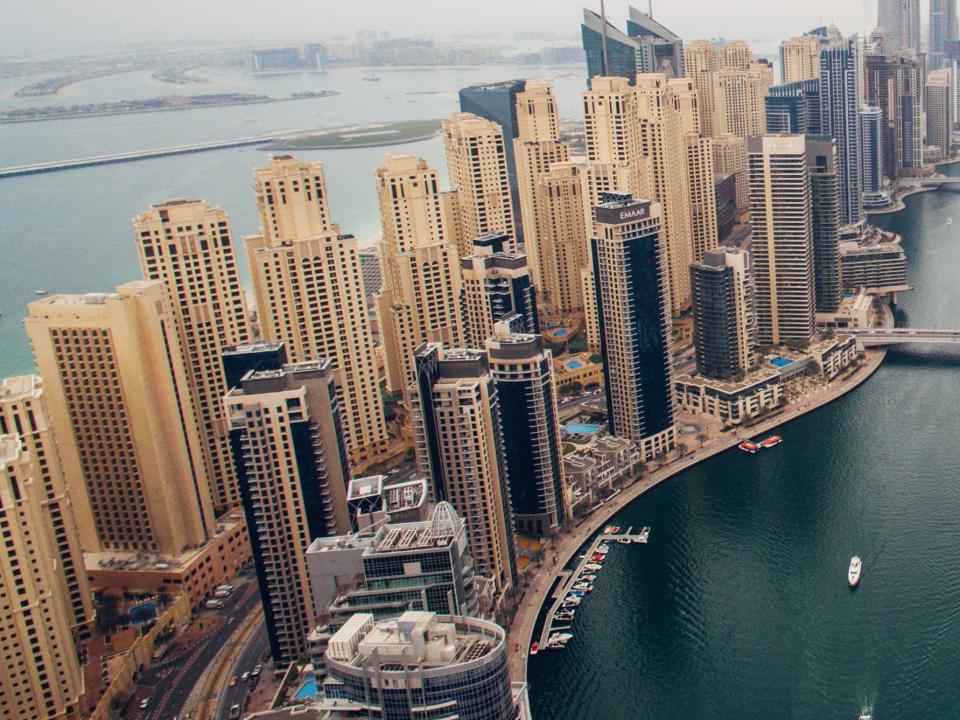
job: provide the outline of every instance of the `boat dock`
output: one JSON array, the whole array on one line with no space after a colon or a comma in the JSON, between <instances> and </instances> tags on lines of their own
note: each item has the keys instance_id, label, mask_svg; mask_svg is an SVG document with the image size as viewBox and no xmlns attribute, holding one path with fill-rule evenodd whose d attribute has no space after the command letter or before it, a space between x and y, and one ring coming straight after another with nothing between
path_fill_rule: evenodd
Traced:
<instances>
[{"instance_id":1,"label":"boat dock","mask_svg":"<svg viewBox=\"0 0 960 720\"><path fill-rule=\"evenodd\" d=\"M550 634L556 630L554 626L557 614L560 610L564 600L573 588L584 571L586 565L591 563L594 555L603 543L615 543L619 540L623 539L632 541L640 538L640 533L632 534L633 527L629 527L624 533L608 534L601 534L591 543L573 571L565 570L559 574L559 580L552 596L553 602L544 621L543 628L539 638L539 648L545 648Z\"/></svg>"}]
</instances>

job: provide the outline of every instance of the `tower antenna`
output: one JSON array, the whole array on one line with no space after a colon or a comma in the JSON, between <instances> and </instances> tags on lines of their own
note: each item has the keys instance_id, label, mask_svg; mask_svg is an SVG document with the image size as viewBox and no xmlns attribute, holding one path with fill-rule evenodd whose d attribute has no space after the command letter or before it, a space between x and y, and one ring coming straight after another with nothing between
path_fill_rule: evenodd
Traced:
<instances>
[{"instance_id":1,"label":"tower antenna","mask_svg":"<svg viewBox=\"0 0 960 720\"><path fill-rule=\"evenodd\" d=\"M609 62L607 36L607 23L605 11L605 4L604 0L601 0L602 44L603 66L603 72L604 76L609 76Z\"/></svg>"}]
</instances>

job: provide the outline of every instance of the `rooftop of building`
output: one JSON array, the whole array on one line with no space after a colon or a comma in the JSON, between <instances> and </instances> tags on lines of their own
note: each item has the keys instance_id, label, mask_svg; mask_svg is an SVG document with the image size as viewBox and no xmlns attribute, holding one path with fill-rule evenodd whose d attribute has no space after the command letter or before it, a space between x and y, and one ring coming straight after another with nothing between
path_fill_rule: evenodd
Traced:
<instances>
[{"instance_id":1,"label":"rooftop of building","mask_svg":"<svg viewBox=\"0 0 960 720\"><path fill-rule=\"evenodd\" d=\"M284 347L284 343L280 341L258 341L254 342L223 347L221 352L223 356L239 355L257 352L267 352L276 351Z\"/></svg>"},{"instance_id":2,"label":"rooftop of building","mask_svg":"<svg viewBox=\"0 0 960 720\"><path fill-rule=\"evenodd\" d=\"M762 367L748 373L739 381L735 381L711 378L692 373L686 374L678 374L674 382L707 386L728 394L734 394L768 382L772 379L780 378L780 372L772 368Z\"/></svg>"},{"instance_id":3,"label":"rooftop of building","mask_svg":"<svg viewBox=\"0 0 960 720\"><path fill-rule=\"evenodd\" d=\"M0 383L0 401L15 401L20 399L37 395L42 389L42 379L37 375L22 375L4 378Z\"/></svg>"},{"instance_id":4,"label":"rooftop of building","mask_svg":"<svg viewBox=\"0 0 960 720\"><path fill-rule=\"evenodd\" d=\"M429 495L427 479L422 477L396 483L391 483L387 481L382 490L384 498L384 508L386 512L397 512L416 509L423 506Z\"/></svg>"},{"instance_id":5,"label":"rooftop of building","mask_svg":"<svg viewBox=\"0 0 960 720\"><path fill-rule=\"evenodd\" d=\"M85 567L88 572L109 570L151 572L166 572L176 574L187 568L213 544L220 540L223 536L231 533L236 530L237 526L245 522L241 513L234 512L217 519L218 525L213 535L202 545L186 549L175 555L164 555L145 551L139 552L106 551L100 552L84 552Z\"/></svg>"},{"instance_id":6,"label":"rooftop of building","mask_svg":"<svg viewBox=\"0 0 960 720\"><path fill-rule=\"evenodd\" d=\"M439 616L432 612L408 611L396 619L375 622L373 615L362 613L354 614L330 640L327 652L328 659L361 668L366 660L376 660L383 671L402 671L410 667L429 668L444 668L475 661L488 655L505 642L505 632L498 626L483 620L458 616Z\"/></svg>"},{"instance_id":7,"label":"rooftop of building","mask_svg":"<svg viewBox=\"0 0 960 720\"><path fill-rule=\"evenodd\" d=\"M19 456L21 447L18 435L9 434L7 435L0 435L0 463L13 462Z\"/></svg>"},{"instance_id":8,"label":"rooftop of building","mask_svg":"<svg viewBox=\"0 0 960 720\"><path fill-rule=\"evenodd\" d=\"M463 527L463 522L449 503L441 502L434 509L430 520L411 523L389 524L381 528L374 536L370 551L378 553L413 550L447 546L457 538Z\"/></svg>"}]
</instances>

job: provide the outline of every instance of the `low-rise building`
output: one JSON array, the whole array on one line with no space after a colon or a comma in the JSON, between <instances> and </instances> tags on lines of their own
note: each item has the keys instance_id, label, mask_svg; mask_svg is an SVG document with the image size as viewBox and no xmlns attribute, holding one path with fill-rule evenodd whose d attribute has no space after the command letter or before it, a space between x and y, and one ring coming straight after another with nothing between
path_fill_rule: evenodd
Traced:
<instances>
[{"instance_id":1,"label":"low-rise building","mask_svg":"<svg viewBox=\"0 0 960 720\"><path fill-rule=\"evenodd\" d=\"M738 382L725 382L694 375L677 375L674 384L676 401L679 408L685 412L716 418L726 424L739 425L760 414L778 407L783 403L784 389L780 371L763 369L750 374L745 380Z\"/></svg>"},{"instance_id":2,"label":"low-rise building","mask_svg":"<svg viewBox=\"0 0 960 720\"><path fill-rule=\"evenodd\" d=\"M842 281L844 289L866 288L873 290L883 290L887 288L907 289L907 256L898 242L883 242L871 244L861 244L849 241L839 243Z\"/></svg>"},{"instance_id":3,"label":"low-rise building","mask_svg":"<svg viewBox=\"0 0 960 720\"><path fill-rule=\"evenodd\" d=\"M530 718L526 684L510 682L506 631L493 623L471 617L440 615L429 612L406 612L395 620L376 622L372 614L355 614L330 640L325 659L328 675L323 684L324 709L346 709L388 717L455 717L461 720L513 720Z\"/></svg>"},{"instance_id":4,"label":"low-rise building","mask_svg":"<svg viewBox=\"0 0 960 720\"><path fill-rule=\"evenodd\" d=\"M604 381L603 364L591 361L592 354L588 352L583 352L554 359L554 376L557 389L561 391L566 387L574 384L578 384L584 387L591 385L602 385Z\"/></svg>"},{"instance_id":5,"label":"low-rise building","mask_svg":"<svg viewBox=\"0 0 960 720\"><path fill-rule=\"evenodd\" d=\"M828 380L832 380L855 362L859 354L856 345L856 340L854 336L842 335L835 338L820 342L810 347L810 355L820 369L822 375Z\"/></svg>"},{"instance_id":6,"label":"low-rise building","mask_svg":"<svg viewBox=\"0 0 960 720\"><path fill-rule=\"evenodd\" d=\"M599 436L587 445L582 446L564 456L564 464L567 482L568 503L573 512L592 506L612 491L616 485L640 473L643 463L643 457L640 447L628 438L609 436Z\"/></svg>"},{"instance_id":7,"label":"low-rise building","mask_svg":"<svg viewBox=\"0 0 960 720\"><path fill-rule=\"evenodd\" d=\"M866 292L865 288L861 288L853 293L845 293L835 313L817 314L817 324L828 327L845 329L868 328L874 325L875 313L873 300L875 296Z\"/></svg>"},{"instance_id":8,"label":"low-rise building","mask_svg":"<svg viewBox=\"0 0 960 720\"><path fill-rule=\"evenodd\" d=\"M186 550L176 555L162 555L149 553L113 552L84 553L84 561L91 590L95 592L110 588L120 588L127 592L164 593L173 596L187 593L191 607L196 608L221 584L227 583L252 558L245 520L239 512L221 518L213 536L203 546Z\"/></svg>"}]
</instances>

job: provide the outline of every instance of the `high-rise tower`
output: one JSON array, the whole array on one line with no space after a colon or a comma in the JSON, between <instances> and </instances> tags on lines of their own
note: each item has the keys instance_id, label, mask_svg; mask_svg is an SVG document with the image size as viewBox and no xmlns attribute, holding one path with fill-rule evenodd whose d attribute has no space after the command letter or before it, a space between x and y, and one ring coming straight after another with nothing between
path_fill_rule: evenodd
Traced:
<instances>
[{"instance_id":1,"label":"high-rise tower","mask_svg":"<svg viewBox=\"0 0 960 720\"><path fill-rule=\"evenodd\" d=\"M817 35L808 34L792 37L781 44L780 52L783 84L813 79L819 79L820 69L819 57L820 53L820 39Z\"/></svg>"},{"instance_id":2,"label":"high-rise tower","mask_svg":"<svg viewBox=\"0 0 960 720\"><path fill-rule=\"evenodd\" d=\"M159 281L138 281L119 286L115 294L57 295L30 304L25 324L39 369L71 501L75 507L83 550L143 551L174 555L188 547L202 544L214 528L211 494L202 460L202 433L193 411L185 361L165 284Z\"/></svg>"},{"instance_id":3,"label":"high-rise tower","mask_svg":"<svg viewBox=\"0 0 960 720\"><path fill-rule=\"evenodd\" d=\"M841 200L841 224L846 225L858 223L863 219L863 207L860 181L861 165L859 123L859 74L856 39L852 38L834 42L824 47L821 52L820 91L821 133L836 139L837 158Z\"/></svg>"},{"instance_id":4,"label":"high-rise tower","mask_svg":"<svg viewBox=\"0 0 960 720\"><path fill-rule=\"evenodd\" d=\"M752 243L758 324L758 342L762 345L775 345L789 341L808 343L814 330L815 299L814 284L814 255L812 231L810 181L805 138L801 135L778 135L751 138L748 142L753 239Z\"/></svg>"},{"instance_id":5,"label":"high-rise tower","mask_svg":"<svg viewBox=\"0 0 960 720\"><path fill-rule=\"evenodd\" d=\"M919 56L921 49L921 25L920 0L878 0L878 25L885 30L895 52L903 49L910 50L915 58Z\"/></svg>"},{"instance_id":6,"label":"high-rise tower","mask_svg":"<svg viewBox=\"0 0 960 720\"><path fill-rule=\"evenodd\" d=\"M608 424L611 434L628 437L638 443L646 461L673 449L676 435L672 391L672 374L669 344L670 330L670 310L667 271L661 246L661 214L659 204L640 200L619 200L603 203L596 208L596 233L592 250L606 389Z\"/></svg>"},{"instance_id":7,"label":"high-rise tower","mask_svg":"<svg viewBox=\"0 0 960 720\"><path fill-rule=\"evenodd\" d=\"M338 227L330 224L322 166L319 162L301 163L291 156L272 157L269 167L255 170L255 192L261 216L261 235L245 238L262 335L266 340L283 342L292 363L325 358L331 362L342 399L345 436L351 460L360 464L373 458L385 449L388 439L381 400L371 331L367 319L366 295L362 279L358 242L354 236L341 234Z\"/></svg>"},{"instance_id":8,"label":"high-rise tower","mask_svg":"<svg viewBox=\"0 0 960 720\"><path fill-rule=\"evenodd\" d=\"M187 359L187 378L204 442L201 455L210 484L213 506L219 510L239 503L223 413L222 398L226 391L220 358L222 347L249 342L250 335L245 298L240 284L233 242L224 211L200 201L171 200L154 206L133 220L142 271L145 279L164 281L169 291L181 347Z\"/></svg>"}]
</instances>

